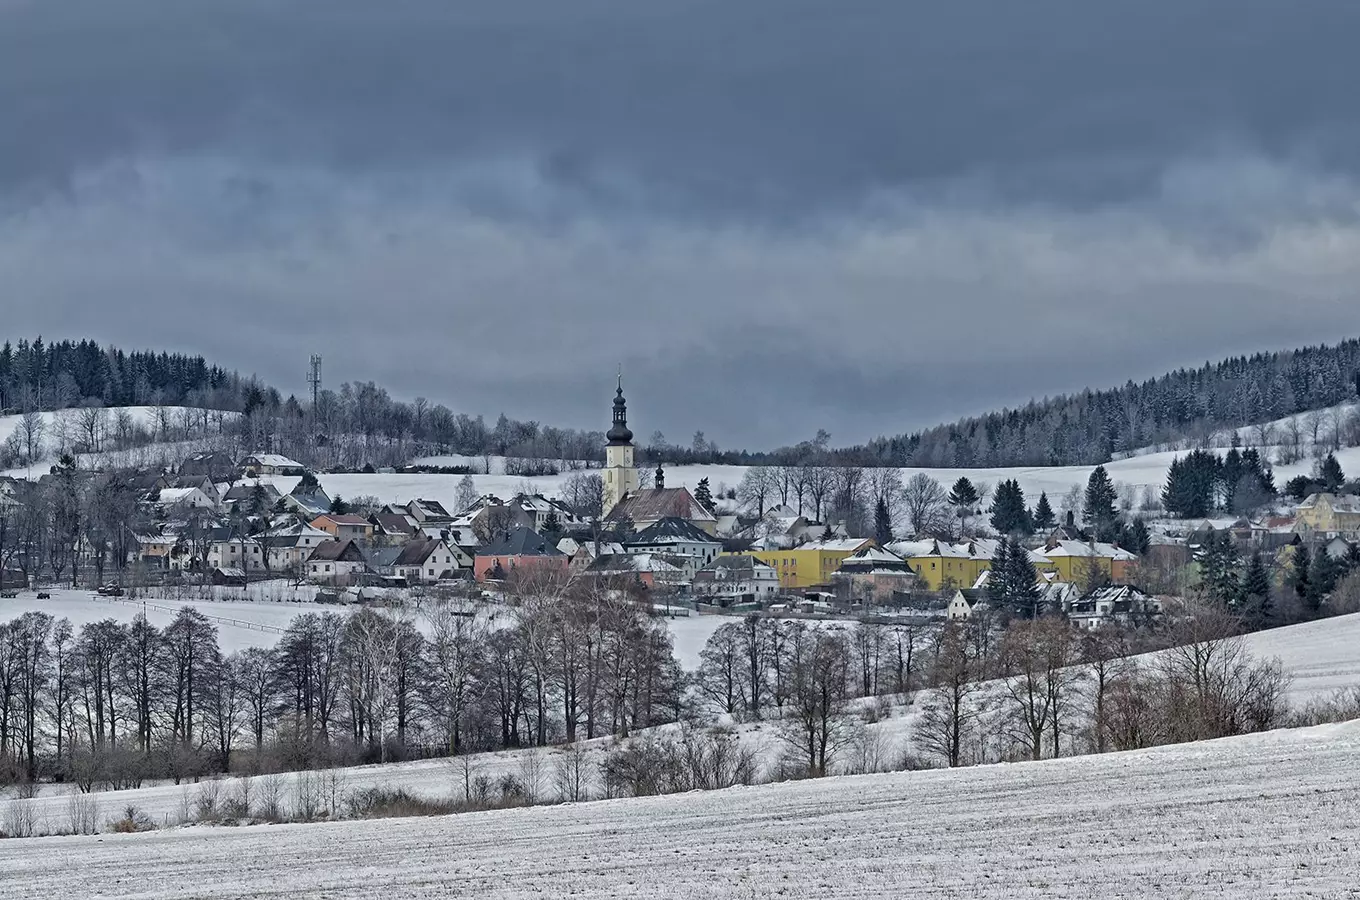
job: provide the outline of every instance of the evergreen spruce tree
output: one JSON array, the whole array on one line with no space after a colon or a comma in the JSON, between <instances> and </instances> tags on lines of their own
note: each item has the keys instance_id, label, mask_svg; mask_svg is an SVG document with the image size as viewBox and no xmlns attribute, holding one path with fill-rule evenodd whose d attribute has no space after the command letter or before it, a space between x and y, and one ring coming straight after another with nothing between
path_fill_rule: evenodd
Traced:
<instances>
[{"instance_id":1,"label":"evergreen spruce tree","mask_svg":"<svg viewBox=\"0 0 1360 900\"><path fill-rule=\"evenodd\" d=\"M1117 494L1104 465L1095 468L1089 478L1085 494L1084 512L1087 522L1093 530L1098 541L1111 541L1117 533L1118 523L1118 512L1116 506Z\"/></svg>"},{"instance_id":2,"label":"evergreen spruce tree","mask_svg":"<svg viewBox=\"0 0 1360 900\"><path fill-rule=\"evenodd\" d=\"M349 513L349 506L338 494L332 501L329 510L332 514L344 515Z\"/></svg>"},{"instance_id":3,"label":"evergreen spruce tree","mask_svg":"<svg viewBox=\"0 0 1360 900\"><path fill-rule=\"evenodd\" d=\"M1004 538L998 541L991 560L986 588L988 597L994 607L999 609L1010 603L1012 568L1009 561L1009 541Z\"/></svg>"},{"instance_id":4,"label":"evergreen spruce tree","mask_svg":"<svg viewBox=\"0 0 1360 900\"><path fill-rule=\"evenodd\" d=\"M960 477L955 483L947 499L948 503L953 507L955 515L959 520L959 536L962 538L967 530L967 522L980 502L980 498L976 489L972 482L967 477Z\"/></svg>"},{"instance_id":5,"label":"evergreen spruce tree","mask_svg":"<svg viewBox=\"0 0 1360 900\"><path fill-rule=\"evenodd\" d=\"M542 533L554 546L560 538L563 530L562 524L560 518L555 510L552 510L545 516L542 528Z\"/></svg>"},{"instance_id":6,"label":"evergreen spruce tree","mask_svg":"<svg viewBox=\"0 0 1360 900\"><path fill-rule=\"evenodd\" d=\"M1146 555L1150 547L1150 535L1146 522L1139 517L1134 519L1131 523L1123 529L1121 544L1124 549L1141 557Z\"/></svg>"},{"instance_id":7,"label":"evergreen spruce tree","mask_svg":"<svg viewBox=\"0 0 1360 900\"><path fill-rule=\"evenodd\" d=\"M1207 516L1214 506L1215 497L1222 479L1222 462L1216 454L1202 450L1195 450L1183 458L1174 459L1171 464L1162 498L1165 510L1182 518L1198 518Z\"/></svg>"},{"instance_id":8,"label":"evergreen spruce tree","mask_svg":"<svg viewBox=\"0 0 1360 900\"><path fill-rule=\"evenodd\" d=\"M1200 578L1196 588L1207 597L1229 608L1236 608L1241 601L1242 585L1239 573L1239 557L1230 535L1225 531L1211 531L1201 551L1199 560Z\"/></svg>"},{"instance_id":9,"label":"evergreen spruce tree","mask_svg":"<svg viewBox=\"0 0 1360 900\"><path fill-rule=\"evenodd\" d=\"M1046 492L1042 492L1032 514L1032 521L1035 531L1041 534L1052 530L1056 525L1056 516L1047 497Z\"/></svg>"},{"instance_id":10,"label":"evergreen spruce tree","mask_svg":"<svg viewBox=\"0 0 1360 900\"><path fill-rule=\"evenodd\" d=\"M698 483L694 496L696 501L705 509L712 514L715 509L709 479L705 476Z\"/></svg>"},{"instance_id":11,"label":"evergreen spruce tree","mask_svg":"<svg viewBox=\"0 0 1360 900\"><path fill-rule=\"evenodd\" d=\"M1330 452L1318 463L1317 480L1321 482L1326 491L1333 492L1339 489L1345 482L1345 477L1342 469L1334 454Z\"/></svg>"},{"instance_id":12,"label":"evergreen spruce tree","mask_svg":"<svg viewBox=\"0 0 1360 900\"><path fill-rule=\"evenodd\" d=\"M1312 590L1310 584L1310 573L1312 566L1311 552L1306 544L1298 544L1294 549L1291 560L1290 573L1290 583L1299 601L1306 606Z\"/></svg>"},{"instance_id":13,"label":"evergreen spruce tree","mask_svg":"<svg viewBox=\"0 0 1360 900\"><path fill-rule=\"evenodd\" d=\"M1016 480L1012 479L1001 482L996 488L990 521L993 528L1003 537L1017 534L1028 535L1033 533L1033 528L1024 499L1023 491Z\"/></svg>"},{"instance_id":14,"label":"evergreen spruce tree","mask_svg":"<svg viewBox=\"0 0 1360 900\"><path fill-rule=\"evenodd\" d=\"M1315 614L1319 612L1324 601L1334 588L1341 574L1341 567L1324 548L1320 548L1312 557L1308 575L1308 588L1304 598L1305 604L1309 611Z\"/></svg>"},{"instance_id":15,"label":"evergreen spruce tree","mask_svg":"<svg viewBox=\"0 0 1360 900\"><path fill-rule=\"evenodd\" d=\"M1247 472L1242 455L1238 448L1234 445L1224 457L1222 465L1222 496L1223 508L1230 511L1234 509L1234 502L1238 487Z\"/></svg>"},{"instance_id":16,"label":"evergreen spruce tree","mask_svg":"<svg viewBox=\"0 0 1360 900\"><path fill-rule=\"evenodd\" d=\"M876 504L874 520L875 540L880 547L885 547L893 541L892 519L885 500L881 497Z\"/></svg>"},{"instance_id":17,"label":"evergreen spruce tree","mask_svg":"<svg viewBox=\"0 0 1360 900\"><path fill-rule=\"evenodd\" d=\"M1037 572L1026 549L1014 537L1008 541L1006 565L1009 571L1007 579L1011 605L1016 615L1030 619L1037 618L1039 611L1040 592Z\"/></svg>"},{"instance_id":18,"label":"evergreen spruce tree","mask_svg":"<svg viewBox=\"0 0 1360 900\"><path fill-rule=\"evenodd\" d=\"M1269 626L1273 621L1272 589L1270 576L1261 553L1257 551L1252 554L1242 583L1242 607L1243 617L1248 627L1258 630Z\"/></svg>"}]
</instances>

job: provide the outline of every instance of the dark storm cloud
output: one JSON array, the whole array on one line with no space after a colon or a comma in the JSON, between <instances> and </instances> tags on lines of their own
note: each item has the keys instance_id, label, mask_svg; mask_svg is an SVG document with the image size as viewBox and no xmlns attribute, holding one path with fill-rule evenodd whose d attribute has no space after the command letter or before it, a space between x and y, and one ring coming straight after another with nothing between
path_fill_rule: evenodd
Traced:
<instances>
[{"instance_id":1,"label":"dark storm cloud","mask_svg":"<svg viewBox=\"0 0 1360 900\"><path fill-rule=\"evenodd\" d=\"M1360 116L1351 98L1360 7L1350 2L1075 2L700 0L537 2L174 0L0 2L0 288L10 333L92 334L104 340L194 349L297 390L306 353L323 351L332 380L377 378L397 393L568 424L598 424L614 361L625 362L647 425L676 439L699 427L727 444L791 441L827 425L840 439L863 438L1042 394L1141 376L1224 353L1323 339L1358 328Z\"/></svg>"}]
</instances>

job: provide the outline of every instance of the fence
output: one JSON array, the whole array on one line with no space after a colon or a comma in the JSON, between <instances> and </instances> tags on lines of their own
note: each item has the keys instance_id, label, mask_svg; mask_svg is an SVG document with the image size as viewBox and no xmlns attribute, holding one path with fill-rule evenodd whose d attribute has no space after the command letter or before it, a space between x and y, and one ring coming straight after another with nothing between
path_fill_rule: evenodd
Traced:
<instances>
[{"instance_id":1,"label":"fence","mask_svg":"<svg viewBox=\"0 0 1360 900\"><path fill-rule=\"evenodd\" d=\"M261 632L281 635L285 630L281 627L209 614L203 614L205 618L219 625L226 625ZM167 606L142 600L94 595L94 599L100 602L119 603L127 605L140 606L143 610L154 609L177 614L184 606Z\"/></svg>"}]
</instances>

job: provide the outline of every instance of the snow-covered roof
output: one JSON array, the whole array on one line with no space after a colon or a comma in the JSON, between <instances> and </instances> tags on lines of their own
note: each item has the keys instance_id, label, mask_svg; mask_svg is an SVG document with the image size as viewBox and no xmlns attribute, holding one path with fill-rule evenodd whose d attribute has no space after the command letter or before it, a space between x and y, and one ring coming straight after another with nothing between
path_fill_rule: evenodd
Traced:
<instances>
[{"instance_id":1,"label":"snow-covered roof","mask_svg":"<svg viewBox=\"0 0 1360 900\"><path fill-rule=\"evenodd\" d=\"M844 539L836 539L812 541L801 545L795 549L802 550L816 550L832 552L853 552L861 548L867 539L859 538L848 538Z\"/></svg>"},{"instance_id":2,"label":"snow-covered roof","mask_svg":"<svg viewBox=\"0 0 1360 900\"><path fill-rule=\"evenodd\" d=\"M688 543L720 544L722 543L687 520L675 517L666 517L656 521L635 536L629 543L636 545Z\"/></svg>"},{"instance_id":3,"label":"snow-covered roof","mask_svg":"<svg viewBox=\"0 0 1360 900\"><path fill-rule=\"evenodd\" d=\"M1297 509L1302 510L1307 510L1315 508L1322 502L1326 502L1334 512L1349 514L1360 514L1360 498L1353 495L1340 495L1324 492L1310 495L1298 504Z\"/></svg>"},{"instance_id":4,"label":"snow-covered roof","mask_svg":"<svg viewBox=\"0 0 1360 900\"><path fill-rule=\"evenodd\" d=\"M247 464L253 463L263 466L279 468L304 468L302 464L290 458L279 454L265 453L254 453L247 456L244 461Z\"/></svg>"},{"instance_id":5,"label":"snow-covered roof","mask_svg":"<svg viewBox=\"0 0 1360 900\"><path fill-rule=\"evenodd\" d=\"M1057 541L1043 550L1042 555L1050 559L1071 557L1078 558L1086 558L1097 557L1128 561L1135 560L1137 556L1112 544L1098 542L1088 543L1077 541Z\"/></svg>"},{"instance_id":6,"label":"snow-covered roof","mask_svg":"<svg viewBox=\"0 0 1360 900\"><path fill-rule=\"evenodd\" d=\"M941 557L963 559L970 559L970 551L967 544L957 545L951 545L946 542L935 540L925 540L923 541L900 541L888 545L888 549L907 559L923 557Z\"/></svg>"},{"instance_id":7,"label":"snow-covered roof","mask_svg":"<svg viewBox=\"0 0 1360 900\"><path fill-rule=\"evenodd\" d=\"M189 499L196 493L202 494L198 488L192 487L188 488L165 488L160 490L158 496L158 502L166 505L170 505L183 502Z\"/></svg>"}]
</instances>

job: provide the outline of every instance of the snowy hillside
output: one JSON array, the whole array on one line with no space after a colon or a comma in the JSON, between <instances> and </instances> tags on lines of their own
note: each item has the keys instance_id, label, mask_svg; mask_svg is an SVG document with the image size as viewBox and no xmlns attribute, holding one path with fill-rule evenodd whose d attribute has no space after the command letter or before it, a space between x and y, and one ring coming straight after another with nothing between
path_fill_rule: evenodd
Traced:
<instances>
[{"instance_id":1,"label":"snowy hillside","mask_svg":"<svg viewBox=\"0 0 1360 900\"><path fill-rule=\"evenodd\" d=\"M1254 634L1247 638L1249 651L1260 657L1276 656L1293 679L1289 700L1297 708L1314 699L1330 697L1338 688L1360 686L1360 614ZM462 774L457 762L439 759L375 766L363 766L331 770L339 793L375 787L399 788L433 800L445 799L460 789ZM224 647L272 646L287 623L286 614L310 609L306 605L223 602L199 607L215 617ZM896 706L880 710L879 721L865 727L877 764L846 749L833 765L832 772L845 771L848 764L878 769L913 748L917 710L899 701ZM94 798L108 814L132 804L159 823L173 823L187 817L199 791L194 785L151 784L135 790L98 793ZM488 752L467 757L474 775L497 779L510 774L523 780L529 762L536 761L543 792L552 795L552 775L560 749ZM776 723L765 721L737 726L742 747L753 755L760 778L771 777L785 746ZM668 621L676 638L677 654L688 669L698 665L698 652L712 629L732 619L713 616ZM45 784L36 800L18 801L32 809L42 830L59 831L68 814L71 787ZM112 615L122 619L140 611L140 605L90 601L90 620ZM583 743L591 770L613 742L607 738ZM148 613L156 624L168 623L170 602L158 601ZM303 776L293 773L280 776L285 795L291 796ZM68 615L75 598L57 596L52 611ZM587 777L586 792L595 797L603 792L596 775ZM223 793L235 790L239 779L228 779L219 784ZM656 734L676 735L678 725L658 728ZM226 616L239 623L259 623L254 627L224 623Z\"/></svg>"},{"instance_id":2,"label":"snowy hillside","mask_svg":"<svg viewBox=\"0 0 1360 900\"><path fill-rule=\"evenodd\" d=\"M1148 750L1035 763L794 782L761 787L434 818L235 828L191 828L153 834L0 841L0 898L51 896L186 898L429 896L699 898L718 900L756 897L1075 898L1354 896L1359 865L1352 837L1360 831L1360 722Z\"/></svg>"},{"instance_id":3,"label":"snowy hillside","mask_svg":"<svg viewBox=\"0 0 1360 900\"><path fill-rule=\"evenodd\" d=\"M104 448L99 452L80 454L81 467L110 466L140 466L162 458L176 460L208 447L202 436L205 416L213 429L217 417L230 417L238 414L178 406L136 406L103 409L101 421L90 425L96 432L96 444ZM74 408L39 413L41 424L34 443L40 450L38 459L30 466L14 467L0 474L22 477L55 461L60 448L88 444L89 436L83 417L87 410ZM123 450L111 450L121 429L130 432L143 432L163 439L155 443ZM17 432L19 441L27 437L23 427L23 415L0 416L0 448ZM118 417L125 412L128 417L120 427Z\"/></svg>"},{"instance_id":4,"label":"snowy hillside","mask_svg":"<svg viewBox=\"0 0 1360 900\"><path fill-rule=\"evenodd\" d=\"M418 496L439 501L453 509L461 475L418 474L322 474L318 480L330 496L374 496L383 502L405 502ZM1094 466L1030 467L982 469L940 469L902 468L904 479L923 472L947 488L961 476L993 486L1005 479L1017 479L1031 503L1046 491L1056 510L1062 495L1075 486L1084 487ZM1115 461L1105 466L1116 483L1132 485L1139 500L1146 486L1159 493L1176 452L1168 452ZM499 475L471 475L479 495L490 493L507 498L522 490L557 496L570 473L560 475L531 477ZM739 466L678 466L665 468L666 486L696 489L701 479L707 478L715 494L723 487L736 488L747 469ZM297 484L299 478L278 476L265 478L285 493ZM1360 449L1354 452L1354 466L1360 472ZM1350 457L1342 454L1343 466ZM810 506L804 510L812 515Z\"/></svg>"}]
</instances>

